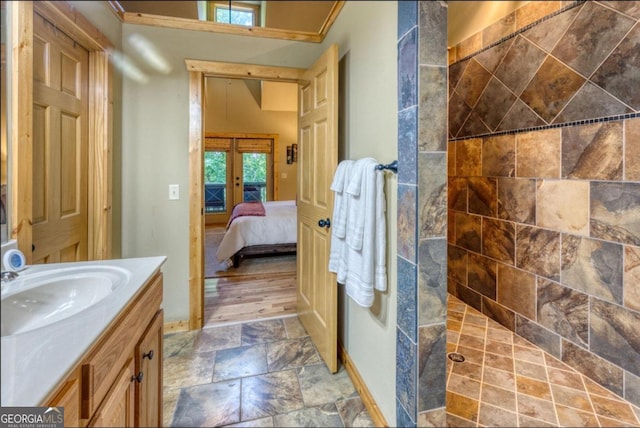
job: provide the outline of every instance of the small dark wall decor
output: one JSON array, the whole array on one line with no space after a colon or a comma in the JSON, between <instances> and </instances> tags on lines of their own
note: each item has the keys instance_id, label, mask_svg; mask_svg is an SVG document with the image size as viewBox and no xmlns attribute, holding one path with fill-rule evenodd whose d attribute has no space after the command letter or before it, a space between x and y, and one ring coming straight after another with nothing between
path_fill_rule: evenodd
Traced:
<instances>
[{"instance_id":1,"label":"small dark wall decor","mask_svg":"<svg viewBox=\"0 0 640 428\"><path fill-rule=\"evenodd\" d=\"M286 163L288 164L292 164L293 162L293 152L292 147L290 144L286 149Z\"/></svg>"},{"instance_id":2,"label":"small dark wall decor","mask_svg":"<svg viewBox=\"0 0 640 428\"><path fill-rule=\"evenodd\" d=\"M297 156L298 151L297 148L297 144L292 144L291 149L292 147L292 154L291 156L292 162L297 162L298 154Z\"/></svg>"}]
</instances>

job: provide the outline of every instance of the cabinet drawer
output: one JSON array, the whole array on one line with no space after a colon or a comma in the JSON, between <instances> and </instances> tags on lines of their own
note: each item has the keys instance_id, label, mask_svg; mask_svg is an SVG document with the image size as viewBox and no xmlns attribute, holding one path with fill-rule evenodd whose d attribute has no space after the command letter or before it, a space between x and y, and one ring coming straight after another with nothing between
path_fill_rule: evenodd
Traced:
<instances>
[{"instance_id":1,"label":"cabinet drawer","mask_svg":"<svg viewBox=\"0 0 640 428\"><path fill-rule=\"evenodd\" d=\"M162 274L159 273L142 288L132 302L115 320L112 328L107 329L110 333L102 337L85 360L82 366L82 418L89 418L100 404L120 372L140 336L141 336L159 309L162 298Z\"/></svg>"}]
</instances>

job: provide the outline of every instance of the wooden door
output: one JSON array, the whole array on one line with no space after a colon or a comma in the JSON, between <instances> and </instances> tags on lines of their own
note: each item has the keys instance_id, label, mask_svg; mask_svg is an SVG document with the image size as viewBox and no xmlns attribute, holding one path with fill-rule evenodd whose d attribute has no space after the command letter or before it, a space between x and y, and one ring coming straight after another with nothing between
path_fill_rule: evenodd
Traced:
<instances>
[{"instance_id":1,"label":"wooden door","mask_svg":"<svg viewBox=\"0 0 640 428\"><path fill-rule=\"evenodd\" d=\"M330 186L337 164L338 46L333 44L304 75L299 94L298 193L297 311L300 319L318 349L328 368L333 372L337 372L337 288L336 275L327 271L330 248L330 228L319 226L319 221L329 219L333 209L333 197Z\"/></svg>"},{"instance_id":2,"label":"wooden door","mask_svg":"<svg viewBox=\"0 0 640 428\"><path fill-rule=\"evenodd\" d=\"M122 369L115 381L110 391L105 398L100 407L89 424L90 427L134 427L135 390L134 383L136 382L134 376L134 359L130 358Z\"/></svg>"},{"instance_id":3,"label":"wooden door","mask_svg":"<svg viewBox=\"0 0 640 428\"><path fill-rule=\"evenodd\" d=\"M88 51L36 13L34 19L33 66L33 207L32 212L33 234L33 263L40 263L87 260L88 218L87 187L88 131L87 127L88 107Z\"/></svg>"},{"instance_id":4,"label":"wooden door","mask_svg":"<svg viewBox=\"0 0 640 428\"><path fill-rule=\"evenodd\" d=\"M163 341L163 313L162 309L153 320L136 347L136 373L142 373L142 382L136 382L136 427L162 427L162 398L163 390L162 373L163 367L162 363L163 357L162 347Z\"/></svg>"}]
</instances>

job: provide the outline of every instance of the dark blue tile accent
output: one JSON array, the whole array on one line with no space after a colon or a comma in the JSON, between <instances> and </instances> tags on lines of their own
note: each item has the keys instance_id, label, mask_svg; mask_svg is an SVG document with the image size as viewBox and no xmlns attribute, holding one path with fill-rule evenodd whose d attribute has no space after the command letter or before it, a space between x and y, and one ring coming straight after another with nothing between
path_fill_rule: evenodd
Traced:
<instances>
[{"instance_id":1,"label":"dark blue tile accent","mask_svg":"<svg viewBox=\"0 0 640 428\"><path fill-rule=\"evenodd\" d=\"M398 109L399 111L409 107L417 105L417 37L418 29L416 27L404 36L398 43Z\"/></svg>"},{"instance_id":2,"label":"dark blue tile accent","mask_svg":"<svg viewBox=\"0 0 640 428\"><path fill-rule=\"evenodd\" d=\"M401 330L397 329L396 362L396 396L409 415L412 420L417 420L417 406L416 395L417 389L416 385L417 379L417 347Z\"/></svg>"},{"instance_id":3,"label":"dark blue tile accent","mask_svg":"<svg viewBox=\"0 0 640 428\"><path fill-rule=\"evenodd\" d=\"M413 0L406 0L397 2L398 8L398 40L408 31L413 27L417 25L417 8L418 2Z\"/></svg>"},{"instance_id":4,"label":"dark blue tile accent","mask_svg":"<svg viewBox=\"0 0 640 428\"><path fill-rule=\"evenodd\" d=\"M417 117L418 107L412 107L398 113L398 182L408 184L417 184Z\"/></svg>"},{"instance_id":5,"label":"dark blue tile accent","mask_svg":"<svg viewBox=\"0 0 640 428\"><path fill-rule=\"evenodd\" d=\"M396 415L397 421L395 426L400 427L412 428L417 426L416 422L414 422L403 407L401 403L396 399Z\"/></svg>"},{"instance_id":6,"label":"dark blue tile accent","mask_svg":"<svg viewBox=\"0 0 640 428\"><path fill-rule=\"evenodd\" d=\"M412 185L398 184L397 231L397 251L398 255L416 264L417 243L416 239L417 233L416 221L417 203L417 187Z\"/></svg>"},{"instance_id":7,"label":"dark blue tile accent","mask_svg":"<svg viewBox=\"0 0 640 428\"><path fill-rule=\"evenodd\" d=\"M417 269L415 265L398 256L397 277L398 281L397 312L397 317L398 327L407 334L412 341L417 342Z\"/></svg>"}]
</instances>

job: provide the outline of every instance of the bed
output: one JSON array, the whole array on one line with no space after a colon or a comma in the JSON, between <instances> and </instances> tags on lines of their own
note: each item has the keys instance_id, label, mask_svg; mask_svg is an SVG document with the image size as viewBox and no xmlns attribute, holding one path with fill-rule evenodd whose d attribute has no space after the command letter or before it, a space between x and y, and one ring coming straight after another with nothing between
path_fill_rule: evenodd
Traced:
<instances>
[{"instance_id":1,"label":"bed","mask_svg":"<svg viewBox=\"0 0 640 428\"><path fill-rule=\"evenodd\" d=\"M229 225L215 255L220 263L229 260L237 267L244 257L265 256L296 252L297 234L297 208L294 200L289 201L272 201L264 202L264 216L247 215L235 218Z\"/></svg>"}]
</instances>

